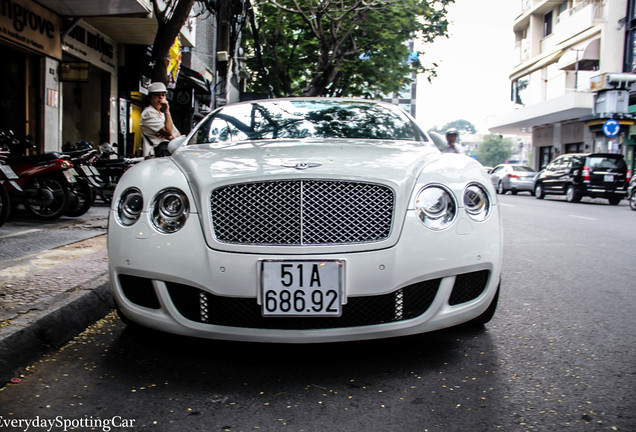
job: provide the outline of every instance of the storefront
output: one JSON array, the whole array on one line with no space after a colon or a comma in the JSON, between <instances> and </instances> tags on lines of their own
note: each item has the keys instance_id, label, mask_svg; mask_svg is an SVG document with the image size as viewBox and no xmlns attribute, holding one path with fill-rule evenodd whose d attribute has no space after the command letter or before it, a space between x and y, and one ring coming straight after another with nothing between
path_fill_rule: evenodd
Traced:
<instances>
[{"instance_id":1,"label":"storefront","mask_svg":"<svg viewBox=\"0 0 636 432\"><path fill-rule=\"evenodd\" d=\"M60 67L62 122L61 120L62 142L75 143L83 139L96 145L106 142L112 143L118 140L117 58L117 42L82 21L69 21L63 23L64 36L62 40L62 60Z\"/></svg>"},{"instance_id":2,"label":"storefront","mask_svg":"<svg viewBox=\"0 0 636 432\"><path fill-rule=\"evenodd\" d=\"M29 0L2 0L0 7L0 55L3 60L0 69L0 130L6 131L10 130L18 137L30 136L35 152L39 152L59 149L60 137L59 133L60 105L58 77L58 66L61 59L60 29L61 21L58 16Z\"/></svg>"}]
</instances>

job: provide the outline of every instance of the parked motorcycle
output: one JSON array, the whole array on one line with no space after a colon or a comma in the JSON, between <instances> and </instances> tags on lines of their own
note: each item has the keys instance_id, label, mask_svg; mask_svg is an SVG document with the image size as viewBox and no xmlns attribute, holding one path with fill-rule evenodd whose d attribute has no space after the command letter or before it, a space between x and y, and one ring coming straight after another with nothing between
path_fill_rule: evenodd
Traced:
<instances>
[{"instance_id":1,"label":"parked motorcycle","mask_svg":"<svg viewBox=\"0 0 636 432\"><path fill-rule=\"evenodd\" d=\"M6 159L7 164L18 177L8 181L4 181L2 185L4 190L9 193L11 203L14 207L18 204L22 204L28 213L41 220L53 220L58 218L66 212L71 201L71 195L76 181L72 163L60 154L55 152L28 156L14 156L11 146L17 141L11 132L0 132L0 145L5 144L10 150L10 154Z\"/></svg>"},{"instance_id":2,"label":"parked motorcycle","mask_svg":"<svg viewBox=\"0 0 636 432\"><path fill-rule=\"evenodd\" d=\"M63 151L62 155L68 157L73 164L75 170L76 182L72 187L71 200L68 208L64 214L71 217L77 217L86 213L94 203L95 196L100 187L101 179L94 174L92 167L92 161L96 159L98 152L87 142L83 140L74 145L66 142L63 146Z\"/></svg>"},{"instance_id":3,"label":"parked motorcycle","mask_svg":"<svg viewBox=\"0 0 636 432\"><path fill-rule=\"evenodd\" d=\"M118 181L125 171L137 163L144 160L144 158L131 158L119 157L116 152L114 146L108 143L103 143L100 147L100 155L92 164L98 171L102 180L101 187L97 192L99 196L105 203L110 204L112 200L112 196Z\"/></svg>"},{"instance_id":4,"label":"parked motorcycle","mask_svg":"<svg viewBox=\"0 0 636 432\"><path fill-rule=\"evenodd\" d=\"M18 177L12 169L6 163L9 153L9 147L3 144L0 144L0 226L2 226L8 219L10 215L11 201L9 194L7 190L11 184L15 187L20 188L15 181Z\"/></svg>"}]
</instances>

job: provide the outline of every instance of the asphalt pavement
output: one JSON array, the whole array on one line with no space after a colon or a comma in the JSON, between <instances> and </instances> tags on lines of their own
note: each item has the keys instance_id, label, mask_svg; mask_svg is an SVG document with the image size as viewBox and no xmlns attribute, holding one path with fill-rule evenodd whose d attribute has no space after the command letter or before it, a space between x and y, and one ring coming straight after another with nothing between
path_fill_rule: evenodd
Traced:
<instances>
[{"instance_id":1,"label":"asphalt pavement","mask_svg":"<svg viewBox=\"0 0 636 432\"><path fill-rule=\"evenodd\" d=\"M108 207L96 205L83 216L76 218L63 218L50 222L44 222L29 218L21 213L17 215L0 228L0 386L19 377L20 371L44 353L59 347L76 336L88 326L111 311L114 305L110 291L107 264L106 235Z\"/></svg>"}]
</instances>

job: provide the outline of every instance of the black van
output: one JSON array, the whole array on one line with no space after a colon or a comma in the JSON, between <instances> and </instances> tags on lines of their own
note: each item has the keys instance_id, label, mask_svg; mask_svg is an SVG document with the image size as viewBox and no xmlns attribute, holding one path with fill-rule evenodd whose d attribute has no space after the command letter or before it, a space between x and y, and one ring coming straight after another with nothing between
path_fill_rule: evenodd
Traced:
<instances>
[{"instance_id":1,"label":"black van","mask_svg":"<svg viewBox=\"0 0 636 432\"><path fill-rule=\"evenodd\" d=\"M626 197L626 183L627 167L622 155L602 153L582 154L564 154L554 159L544 170L540 171L535 181L534 190L536 198L541 199L548 194L565 194L568 202L579 202L583 196L607 198L611 205L618 205L621 200Z\"/></svg>"}]
</instances>

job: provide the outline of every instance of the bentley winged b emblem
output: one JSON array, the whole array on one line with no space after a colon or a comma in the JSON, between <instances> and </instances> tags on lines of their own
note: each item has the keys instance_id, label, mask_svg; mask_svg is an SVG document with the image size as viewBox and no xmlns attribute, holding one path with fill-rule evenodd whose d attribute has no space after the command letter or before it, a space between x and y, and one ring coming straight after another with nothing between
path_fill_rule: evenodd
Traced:
<instances>
[{"instance_id":1,"label":"bentley winged b emblem","mask_svg":"<svg viewBox=\"0 0 636 432\"><path fill-rule=\"evenodd\" d=\"M283 163L282 165L283 167L294 168L298 170L304 170L308 168L311 168L321 166L321 164L320 163L308 162L299 162L294 164L293 162L288 162L290 163Z\"/></svg>"}]
</instances>

